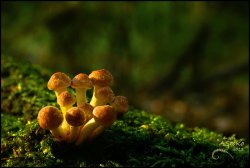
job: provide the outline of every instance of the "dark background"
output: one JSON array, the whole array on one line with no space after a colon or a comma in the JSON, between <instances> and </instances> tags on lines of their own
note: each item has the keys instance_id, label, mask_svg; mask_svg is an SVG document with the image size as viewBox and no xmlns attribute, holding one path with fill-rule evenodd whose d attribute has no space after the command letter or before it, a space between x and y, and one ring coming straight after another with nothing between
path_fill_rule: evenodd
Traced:
<instances>
[{"instance_id":1,"label":"dark background","mask_svg":"<svg viewBox=\"0 0 250 168\"><path fill-rule=\"evenodd\" d=\"M127 96L131 106L161 115L173 122L184 122L188 127L201 126L229 135L234 133L239 137L244 137L248 139L249 123L249 80L248 76L249 62L249 2L243 2L114 2L68 2L1 2L1 54L32 62L47 68L53 72L60 71L65 73L72 77L81 72L89 74L93 70L105 68L113 74L115 82L113 87L115 94Z\"/></svg>"}]
</instances>

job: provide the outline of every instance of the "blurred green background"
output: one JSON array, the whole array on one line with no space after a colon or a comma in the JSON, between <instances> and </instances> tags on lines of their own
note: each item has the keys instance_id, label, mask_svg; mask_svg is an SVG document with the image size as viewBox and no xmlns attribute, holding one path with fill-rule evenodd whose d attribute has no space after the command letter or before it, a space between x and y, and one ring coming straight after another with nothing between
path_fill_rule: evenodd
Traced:
<instances>
[{"instance_id":1,"label":"blurred green background","mask_svg":"<svg viewBox=\"0 0 250 168\"><path fill-rule=\"evenodd\" d=\"M93 70L104 68L110 71L114 77L114 92L118 95L123 95L128 97L130 105L165 117L173 122L184 122L188 127L204 126L227 135L234 133L239 137L244 137L248 139L249 123L249 82L248 78L249 60L249 2L125 2L81 2L76 1L52 2L33 2L1 2L1 54L14 57L18 60L26 60L47 68L52 72L61 71L72 77L81 72L89 74Z\"/></svg>"}]
</instances>

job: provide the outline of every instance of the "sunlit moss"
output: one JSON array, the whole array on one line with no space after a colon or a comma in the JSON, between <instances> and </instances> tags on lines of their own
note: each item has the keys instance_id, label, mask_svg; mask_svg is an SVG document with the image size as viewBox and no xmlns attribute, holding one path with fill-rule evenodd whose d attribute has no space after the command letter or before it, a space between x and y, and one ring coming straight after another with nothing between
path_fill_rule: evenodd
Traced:
<instances>
[{"instance_id":1,"label":"sunlit moss","mask_svg":"<svg viewBox=\"0 0 250 168\"><path fill-rule=\"evenodd\" d=\"M10 58L2 57L2 80L1 90L2 94L1 115L1 166L5 167L20 166L60 166L87 167L91 166L96 167L110 167L129 166L178 167L186 165L196 167L204 166L207 167L217 167L221 166L232 167L244 167L248 166L249 146L245 143L243 139L236 139L234 135L230 137L226 137L220 134L210 131L205 128L186 128L183 123L172 124L161 117L131 107L127 113L119 117L117 121L108 129L95 139L86 143L79 147L72 146L68 144L60 144L54 141L49 131L40 129L36 119L38 111L41 107L49 104L56 106L54 93L46 90L46 83L49 77L49 73L25 63L14 63ZM224 149L234 157L232 158L227 154L218 152L219 159L212 159L212 152L217 149Z\"/></svg>"}]
</instances>

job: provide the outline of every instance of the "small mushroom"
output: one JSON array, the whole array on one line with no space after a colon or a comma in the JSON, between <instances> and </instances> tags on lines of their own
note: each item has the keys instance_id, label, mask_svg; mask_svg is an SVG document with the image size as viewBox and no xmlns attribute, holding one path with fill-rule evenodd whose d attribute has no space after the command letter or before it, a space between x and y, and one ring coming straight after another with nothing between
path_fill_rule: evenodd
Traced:
<instances>
[{"instance_id":1,"label":"small mushroom","mask_svg":"<svg viewBox=\"0 0 250 168\"><path fill-rule=\"evenodd\" d=\"M101 70L96 70L91 72L91 74L89 74L89 78L90 78L95 88L97 85L97 87L100 86L107 86L111 85L113 81L113 77L111 73L105 69L99 69Z\"/></svg>"},{"instance_id":2,"label":"small mushroom","mask_svg":"<svg viewBox=\"0 0 250 168\"><path fill-rule=\"evenodd\" d=\"M113 99L113 103L112 101L111 105L115 110L116 112L120 114L125 113L128 111L128 99L124 96L117 96Z\"/></svg>"},{"instance_id":3,"label":"small mushroom","mask_svg":"<svg viewBox=\"0 0 250 168\"><path fill-rule=\"evenodd\" d=\"M109 86L104 86L106 87L102 87L97 90L93 93L94 95L91 100L90 105L94 106L93 107L97 106L106 105L107 103L111 103L112 102L114 98L114 94L112 90Z\"/></svg>"},{"instance_id":4,"label":"small mushroom","mask_svg":"<svg viewBox=\"0 0 250 168\"><path fill-rule=\"evenodd\" d=\"M81 129L79 136L76 142L76 145L79 145L86 140L89 136L95 129L101 125L102 126L107 127L113 124L116 119L116 113L113 107L109 105L104 105L102 106L96 106L93 111L93 118L86 123Z\"/></svg>"},{"instance_id":5,"label":"small mushroom","mask_svg":"<svg viewBox=\"0 0 250 168\"><path fill-rule=\"evenodd\" d=\"M67 91L65 91L61 93L58 97L57 102L60 106L63 113L65 115L67 110L72 107L72 105L76 102L75 98L72 94Z\"/></svg>"},{"instance_id":6,"label":"small mushroom","mask_svg":"<svg viewBox=\"0 0 250 168\"><path fill-rule=\"evenodd\" d=\"M68 88L71 84L71 78L67 75L61 72L57 72L53 74L50 78L48 82L47 86L49 90L54 90L57 98L58 98L58 95L62 92L67 90L67 86Z\"/></svg>"},{"instance_id":7,"label":"small mushroom","mask_svg":"<svg viewBox=\"0 0 250 168\"><path fill-rule=\"evenodd\" d=\"M81 73L77 75L72 79L71 83L71 87L75 89L76 91L77 106L83 105L82 104L87 102L86 93L87 89L93 88L92 87L92 83L87 74Z\"/></svg>"},{"instance_id":8,"label":"small mushroom","mask_svg":"<svg viewBox=\"0 0 250 168\"><path fill-rule=\"evenodd\" d=\"M51 106L48 106L44 107L39 111L37 119L39 124L41 128L50 130L50 131L54 137L58 140L62 140L62 130L60 130L60 125L62 124L63 120L63 115L61 111L55 107Z\"/></svg>"},{"instance_id":9,"label":"small mushroom","mask_svg":"<svg viewBox=\"0 0 250 168\"><path fill-rule=\"evenodd\" d=\"M66 120L67 122L70 126L70 130L69 141L72 142L76 139L78 135L80 130L80 126L83 125L84 121L85 121L84 118L85 118L84 113L80 108L76 107L73 107L69 109L66 113Z\"/></svg>"},{"instance_id":10,"label":"small mushroom","mask_svg":"<svg viewBox=\"0 0 250 168\"><path fill-rule=\"evenodd\" d=\"M67 91L62 92L58 97L57 102L59 104L63 114L64 118L63 122L61 126L65 133L64 137L66 140L69 135L70 131L70 129L69 124L67 122L65 118L65 117L67 110L71 108L72 106L76 101L74 96Z\"/></svg>"},{"instance_id":11,"label":"small mushroom","mask_svg":"<svg viewBox=\"0 0 250 168\"><path fill-rule=\"evenodd\" d=\"M84 124L86 124L92 117L93 119L93 114L92 114L94 107L87 103L85 103L80 106L79 107L84 113L84 117L85 115L84 120Z\"/></svg>"},{"instance_id":12,"label":"small mushroom","mask_svg":"<svg viewBox=\"0 0 250 168\"><path fill-rule=\"evenodd\" d=\"M113 100L111 104L111 105L114 109L116 111L117 115L126 113L128 110L128 101L126 97L122 96L116 96ZM103 132L106 128L102 126L100 126L97 128L91 133L90 138L91 139L95 138L97 136Z\"/></svg>"},{"instance_id":13,"label":"small mushroom","mask_svg":"<svg viewBox=\"0 0 250 168\"><path fill-rule=\"evenodd\" d=\"M101 70L96 70L91 72L91 74L89 74L89 78L92 82L93 86L94 86L93 93L91 101L93 100L93 102L96 98L95 95L96 97L96 92L97 92L99 88L106 86L110 86L111 85L113 81L113 77L111 73L105 69L99 69Z\"/></svg>"}]
</instances>

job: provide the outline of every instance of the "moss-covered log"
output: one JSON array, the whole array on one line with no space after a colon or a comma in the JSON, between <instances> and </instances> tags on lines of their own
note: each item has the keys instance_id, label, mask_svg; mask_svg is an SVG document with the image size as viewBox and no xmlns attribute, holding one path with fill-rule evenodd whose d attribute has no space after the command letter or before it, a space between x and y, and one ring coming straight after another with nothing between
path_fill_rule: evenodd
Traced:
<instances>
[{"instance_id":1,"label":"moss-covered log","mask_svg":"<svg viewBox=\"0 0 250 168\"><path fill-rule=\"evenodd\" d=\"M95 139L77 148L68 144L61 144L54 142L49 131L41 130L36 119L39 110L44 106L50 105L57 106L55 94L47 89L47 82L52 72L25 62L16 61L9 57L2 56L1 61L1 167L24 166L77 166L81 167L92 166L96 167L125 166L134 166L177 167L181 166L204 167L219 167L223 166L230 167L248 167L249 146L244 143L244 139L236 139L234 135L230 137L226 137L220 134L210 131L205 128L187 128L182 124L173 124L159 116L140 110L130 107L128 112L122 116L108 129Z\"/></svg>"}]
</instances>

